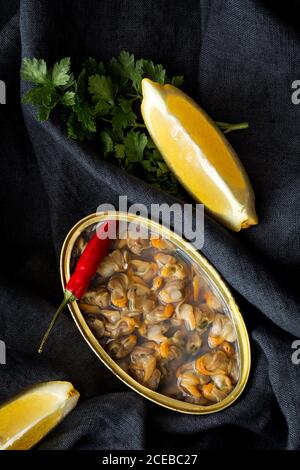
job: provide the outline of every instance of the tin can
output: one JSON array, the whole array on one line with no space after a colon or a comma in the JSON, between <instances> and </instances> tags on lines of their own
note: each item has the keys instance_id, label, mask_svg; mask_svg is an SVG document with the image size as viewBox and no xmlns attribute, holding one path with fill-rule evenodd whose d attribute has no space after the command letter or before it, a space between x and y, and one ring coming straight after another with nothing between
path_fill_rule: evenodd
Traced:
<instances>
[{"instance_id":1,"label":"tin can","mask_svg":"<svg viewBox=\"0 0 300 470\"><path fill-rule=\"evenodd\" d=\"M64 242L61 253L60 263L61 281L64 288L70 277L70 268L72 252L77 239L86 229L107 220L117 220L129 223L138 223L153 232L163 234L163 237L171 241L182 254L201 270L222 299L227 311L236 329L237 341L237 347L239 358L239 379L232 391L222 401L204 406L179 400L162 394L152 390L139 383L117 364L104 349L92 333L83 316L76 301L69 304L71 314L80 332L90 347L102 362L121 380L136 392L155 403L174 411L190 414L207 414L220 411L231 405L242 393L246 385L249 376L251 359L249 337L241 314L233 296L226 284L214 267L209 263L207 259L188 242L178 235L162 225L142 217L131 214L114 211L110 212L92 214L79 221L69 232Z\"/></svg>"}]
</instances>

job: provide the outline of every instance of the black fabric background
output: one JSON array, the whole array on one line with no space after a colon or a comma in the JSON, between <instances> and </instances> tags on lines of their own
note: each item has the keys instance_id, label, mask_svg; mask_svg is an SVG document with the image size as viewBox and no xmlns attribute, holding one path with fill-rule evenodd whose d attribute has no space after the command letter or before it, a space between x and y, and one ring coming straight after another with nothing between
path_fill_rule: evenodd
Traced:
<instances>
[{"instance_id":1,"label":"black fabric background","mask_svg":"<svg viewBox=\"0 0 300 470\"><path fill-rule=\"evenodd\" d=\"M0 79L5 80L8 92L7 105L0 106L1 208L0 319L0 337L7 345L7 365L0 367L0 399L7 398L28 385L45 380L68 379L81 392L81 400L74 412L36 448L43 449L174 449L197 450L209 448L300 449L300 366L292 365L292 341L300 337L299 280L299 147L300 141L299 108L291 103L291 82L299 77L299 35L293 2L286 1L280 8L272 9L272 3L255 0L113 0L64 1L36 0L16 1L0 0ZM251 336L252 368L249 383L241 398L233 406L218 414L198 417L177 414L154 405L129 390L102 365L86 345L67 313L61 318L44 354L40 358L36 353L37 344L61 298L58 264L61 245L66 233L79 218L93 212L101 202L117 203L118 194L127 194L130 202L160 202L173 200L102 160L93 146L80 145L67 139L63 128L55 117L48 123L37 123L30 107L21 108L19 70L22 56L41 57L51 62L69 54L76 66L87 56L110 58L123 48L162 63L173 73L184 73L186 79L184 87L215 119L232 122L250 120L250 129L229 136L247 170L255 190L260 225L238 234L231 233L206 217L204 253L224 277L235 293Z\"/></svg>"}]
</instances>

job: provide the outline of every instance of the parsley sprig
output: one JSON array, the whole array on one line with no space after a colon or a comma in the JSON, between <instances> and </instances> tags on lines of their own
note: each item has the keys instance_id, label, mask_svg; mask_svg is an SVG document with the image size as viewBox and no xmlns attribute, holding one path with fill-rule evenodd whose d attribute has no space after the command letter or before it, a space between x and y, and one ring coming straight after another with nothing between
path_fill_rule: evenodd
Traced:
<instances>
[{"instance_id":1,"label":"parsley sprig","mask_svg":"<svg viewBox=\"0 0 300 470\"><path fill-rule=\"evenodd\" d=\"M181 86L183 82L183 76L168 77L164 68L159 64L155 65L151 60L140 59L136 60L133 55L123 50L117 58L113 58L105 63L90 58L83 63L80 73L75 77L71 71L71 63L70 58L64 58L50 69L43 59L23 59L21 71L22 79L35 85L22 98L23 103L37 106L37 119L42 121L49 119L52 110L57 107L62 110L62 117L66 124L68 136L73 139L83 140L97 138L100 143L103 157L113 161L128 172L136 175L155 186L177 195L183 192L178 182L165 163L160 153L154 144L143 122L140 110L141 100L141 82L143 78L147 77L161 84L170 83L177 87ZM218 124L222 130L226 132L247 127L247 123L229 124L223 122Z\"/></svg>"}]
</instances>

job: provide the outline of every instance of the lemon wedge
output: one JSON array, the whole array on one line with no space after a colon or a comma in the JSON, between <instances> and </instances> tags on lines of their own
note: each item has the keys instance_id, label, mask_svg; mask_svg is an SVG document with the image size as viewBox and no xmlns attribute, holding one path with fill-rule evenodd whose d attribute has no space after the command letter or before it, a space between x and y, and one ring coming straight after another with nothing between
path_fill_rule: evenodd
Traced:
<instances>
[{"instance_id":1,"label":"lemon wedge","mask_svg":"<svg viewBox=\"0 0 300 470\"><path fill-rule=\"evenodd\" d=\"M0 450L25 450L29 449L37 443L67 415L76 405L80 394L75 390L72 384L68 382L58 381L54 381L36 385L0 407Z\"/></svg>"},{"instance_id":2,"label":"lemon wedge","mask_svg":"<svg viewBox=\"0 0 300 470\"><path fill-rule=\"evenodd\" d=\"M142 79L142 86L143 99L141 109L145 124L152 138L171 170L190 194L199 202L203 203L208 211L226 226L235 231L249 227L258 223L255 207L253 190L244 168L230 144L209 116L186 94L172 85L161 85L148 79Z\"/></svg>"}]
</instances>

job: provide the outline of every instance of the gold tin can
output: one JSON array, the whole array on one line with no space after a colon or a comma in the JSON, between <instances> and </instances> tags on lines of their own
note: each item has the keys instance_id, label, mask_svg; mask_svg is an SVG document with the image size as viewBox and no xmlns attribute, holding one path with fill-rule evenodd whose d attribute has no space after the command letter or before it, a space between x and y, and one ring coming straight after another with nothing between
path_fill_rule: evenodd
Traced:
<instances>
[{"instance_id":1,"label":"gold tin can","mask_svg":"<svg viewBox=\"0 0 300 470\"><path fill-rule=\"evenodd\" d=\"M61 251L60 264L61 281L64 288L70 277L70 264L73 247L80 234L89 227L107 220L118 220L131 223L138 223L149 229L161 234L172 242L191 260L204 272L223 300L229 312L236 329L239 357L240 377L234 388L225 399L217 403L205 406L191 403L172 398L147 388L139 383L120 367L109 355L99 343L89 328L80 310L76 301L69 304L69 308L73 318L80 332L90 347L102 362L121 380L136 392L155 403L171 410L183 413L199 415L212 413L220 411L234 403L244 390L249 376L251 359L249 337L242 316L231 292L219 274L203 255L198 252L192 245L177 234L157 223L140 216L115 211L115 212L96 213L87 216L78 222L70 231L66 237Z\"/></svg>"}]
</instances>

